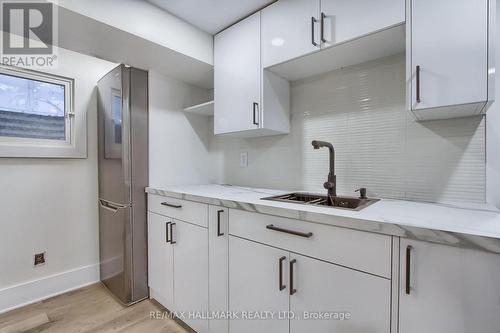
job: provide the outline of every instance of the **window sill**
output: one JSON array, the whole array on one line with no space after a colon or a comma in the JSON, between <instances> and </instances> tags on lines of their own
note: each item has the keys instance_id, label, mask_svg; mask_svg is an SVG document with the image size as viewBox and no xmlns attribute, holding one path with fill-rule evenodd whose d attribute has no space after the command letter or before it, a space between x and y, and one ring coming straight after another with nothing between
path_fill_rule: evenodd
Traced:
<instances>
[{"instance_id":1,"label":"window sill","mask_svg":"<svg viewBox=\"0 0 500 333\"><path fill-rule=\"evenodd\" d=\"M88 158L87 153L86 140L80 140L78 145L66 145L56 146L58 145L29 144L21 145L23 144L14 143L0 142L0 158L51 158L84 159Z\"/></svg>"}]
</instances>

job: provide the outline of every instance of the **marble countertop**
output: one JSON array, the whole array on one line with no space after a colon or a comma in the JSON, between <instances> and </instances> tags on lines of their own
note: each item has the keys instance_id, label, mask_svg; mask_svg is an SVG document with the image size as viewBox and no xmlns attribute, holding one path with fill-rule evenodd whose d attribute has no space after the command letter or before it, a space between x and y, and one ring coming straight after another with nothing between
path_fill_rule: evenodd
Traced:
<instances>
[{"instance_id":1,"label":"marble countertop","mask_svg":"<svg viewBox=\"0 0 500 333\"><path fill-rule=\"evenodd\" d=\"M494 207L486 205L471 205L467 206L449 205L385 199L379 201L359 211L355 211L336 208L311 206L300 204L262 200L262 198L290 192L265 189L260 189L215 184L211 185L159 186L152 186L145 189L147 193L160 195L250 211L318 223L415 239L471 248L478 248L500 254L500 210Z\"/></svg>"}]
</instances>

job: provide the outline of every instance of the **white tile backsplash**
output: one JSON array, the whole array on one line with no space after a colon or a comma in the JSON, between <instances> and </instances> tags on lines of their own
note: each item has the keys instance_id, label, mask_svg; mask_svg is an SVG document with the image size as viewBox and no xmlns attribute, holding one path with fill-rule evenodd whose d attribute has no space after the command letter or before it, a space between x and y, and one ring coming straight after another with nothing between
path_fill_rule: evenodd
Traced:
<instances>
[{"instance_id":1,"label":"white tile backsplash","mask_svg":"<svg viewBox=\"0 0 500 333\"><path fill-rule=\"evenodd\" d=\"M479 117L418 123L408 119L406 165L406 196L412 199L437 202L460 201L485 202L485 125L483 117Z\"/></svg>"},{"instance_id":2,"label":"white tile backsplash","mask_svg":"<svg viewBox=\"0 0 500 333\"><path fill-rule=\"evenodd\" d=\"M415 121L413 115L405 110L405 55L399 55L347 68L292 83L291 88L291 134L284 136L243 139L231 137L212 137L209 147L212 160L211 178L215 182L241 185L295 190L324 191L322 185L328 175L328 149L312 150L311 141L315 139L332 142L336 150L336 170L339 194L352 194L356 188L367 187L370 196L438 202L464 201L481 203L485 201L485 122L483 117L436 121L419 123ZM245 168L239 167L240 152L248 152L249 165Z\"/></svg>"}]
</instances>

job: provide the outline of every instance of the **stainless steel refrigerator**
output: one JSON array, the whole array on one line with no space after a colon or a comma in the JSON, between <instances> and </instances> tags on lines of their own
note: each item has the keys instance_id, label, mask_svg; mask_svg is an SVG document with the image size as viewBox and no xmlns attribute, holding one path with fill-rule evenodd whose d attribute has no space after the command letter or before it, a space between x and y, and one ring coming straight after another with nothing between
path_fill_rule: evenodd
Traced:
<instances>
[{"instance_id":1,"label":"stainless steel refrigerator","mask_svg":"<svg viewBox=\"0 0 500 333\"><path fill-rule=\"evenodd\" d=\"M145 188L148 182L148 73L142 70L120 65L98 81L98 157L99 179L99 210L100 278L104 285L124 304L132 304L148 296L147 275L147 221Z\"/></svg>"}]
</instances>

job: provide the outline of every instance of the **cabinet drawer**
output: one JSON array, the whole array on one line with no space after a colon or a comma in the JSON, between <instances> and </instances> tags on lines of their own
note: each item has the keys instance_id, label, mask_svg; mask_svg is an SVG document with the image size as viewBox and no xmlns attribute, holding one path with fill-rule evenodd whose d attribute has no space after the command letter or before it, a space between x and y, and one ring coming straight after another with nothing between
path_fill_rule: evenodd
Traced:
<instances>
[{"instance_id":1,"label":"cabinet drawer","mask_svg":"<svg viewBox=\"0 0 500 333\"><path fill-rule=\"evenodd\" d=\"M391 278L391 237L389 236L354 230L306 222L285 218L231 209L229 213L229 234L273 246L293 252L327 261L387 278ZM285 231L291 231L296 234L289 233ZM279 229L274 230L269 228Z\"/></svg>"},{"instance_id":2,"label":"cabinet drawer","mask_svg":"<svg viewBox=\"0 0 500 333\"><path fill-rule=\"evenodd\" d=\"M191 201L183 200L174 198L155 195L148 195L148 209L149 211L176 219L192 223L204 227L208 227L208 205Z\"/></svg>"}]
</instances>

